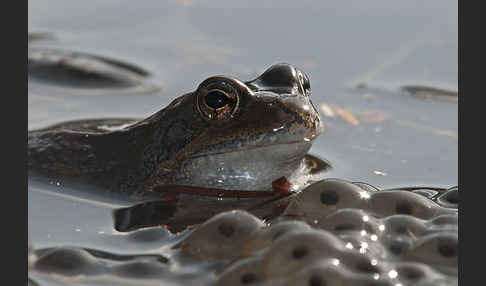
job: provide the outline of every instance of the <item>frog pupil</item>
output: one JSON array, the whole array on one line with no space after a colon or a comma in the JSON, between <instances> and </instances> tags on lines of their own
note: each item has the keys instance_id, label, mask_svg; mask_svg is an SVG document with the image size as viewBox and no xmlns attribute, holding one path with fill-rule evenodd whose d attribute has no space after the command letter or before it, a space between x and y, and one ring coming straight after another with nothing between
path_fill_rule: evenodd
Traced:
<instances>
[{"instance_id":1,"label":"frog pupil","mask_svg":"<svg viewBox=\"0 0 486 286\"><path fill-rule=\"evenodd\" d=\"M230 100L226 94L221 91L217 90L213 90L213 91L208 92L205 99L208 106L214 109L218 109L227 105L230 103Z\"/></svg>"}]
</instances>

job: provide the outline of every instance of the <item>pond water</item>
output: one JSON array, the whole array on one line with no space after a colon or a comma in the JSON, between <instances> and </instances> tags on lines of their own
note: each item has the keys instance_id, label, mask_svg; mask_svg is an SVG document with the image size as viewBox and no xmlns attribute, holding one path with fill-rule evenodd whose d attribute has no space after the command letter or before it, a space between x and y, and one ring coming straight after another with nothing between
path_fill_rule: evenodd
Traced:
<instances>
[{"instance_id":1,"label":"pond water","mask_svg":"<svg viewBox=\"0 0 486 286\"><path fill-rule=\"evenodd\" d=\"M111 117L128 117L143 118L159 110L180 95L192 91L207 77L218 74L229 75L245 80L254 78L274 63L287 62L306 72L310 76L313 103L320 111L325 127L324 132L314 143L310 153L329 160L333 167L325 177L365 182L381 189L412 186L451 187L458 184L458 130L457 85L458 17L457 2L448 0L391 2L387 1L336 1L331 3L318 1L208 1L202 0L142 1L87 1L71 2L54 0L50 1L29 1L29 32L40 36L29 43L30 48L63 50L101 56L129 63L151 73L140 88L124 87L109 88L102 92L96 90L55 86L29 75L28 116L29 131L71 119ZM29 217L29 239L35 249L59 246L75 246L117 253L147 253L155 250L171 257L170 246L180 239L162 231L153 242L138 243L128 235L113 230L112 211L129 204L121 199L98 196L65 186L61 180L45 185L30 180L29 185L28 205ZM191 273L196 276L215 265L192 264L176 257L177 265L186 265L184 269L197 265ZM171 283L185 283L173 278ZM62 283L54 279L48 283Z\"/></svg>"}]
</instances>

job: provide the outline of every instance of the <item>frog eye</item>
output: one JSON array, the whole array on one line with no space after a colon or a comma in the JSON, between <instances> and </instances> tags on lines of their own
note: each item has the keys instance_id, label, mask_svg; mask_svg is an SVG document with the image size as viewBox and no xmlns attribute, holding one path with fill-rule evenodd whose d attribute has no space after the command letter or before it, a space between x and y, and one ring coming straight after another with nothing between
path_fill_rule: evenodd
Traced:
<instances>
[{"instance_id":1,"label":"frog eye","mask_svg":"<svg viewBox=\"0 0 486 286\"><path fill-rule=\"evenodd\" d=\"M238 96L236 90L229 84L225 82L221 83L211 84L200 89L198 97L198 106L199 110L204 117L211 119L221 120L230 118L235 111L238 104Z\"/></svg>"},{"instance_id":2,"label":"frog eye","mask_svg":"<svg viewBox=\"0 0 486 286\"><path fill-rule=\"evenodd\" d=\"M208 91L204 99L205 103L208 107L213 109L216 110L224 107L231 104L232 100L230 96L225 92L221 90L217 89L213 89Z\"/></svg>"}]
</instances>

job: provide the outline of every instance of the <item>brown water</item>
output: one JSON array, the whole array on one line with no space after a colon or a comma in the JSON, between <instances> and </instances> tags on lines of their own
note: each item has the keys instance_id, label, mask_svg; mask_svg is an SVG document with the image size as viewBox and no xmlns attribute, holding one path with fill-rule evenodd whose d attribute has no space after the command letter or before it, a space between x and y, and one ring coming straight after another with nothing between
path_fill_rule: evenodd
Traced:
<instances>
[{"instance_id":1,"label":"brown water","mask_svg":"<svg viewBox=\"0 0 486 286\"><path fill-rule=\"evenodd\" d=\"M144 117L160 109L176 97L195 88L206 77L216 74L225 74L248 80L274 63L289 62L310 75L313 103L319 106L326 130L315 142L310 152L330 161L334 167L327 176L365 182L381 189L404 186L430 186L447 188L457 184L457 101L454 95L457 90L457 1L408 1L403 3L346 1L331 3L304 1L240 1L236 3L223 1L118 1L48 2L29 1L29 32L48 32L50 36L32 41L30 45L37 48L76 51L127 62L150 72L150 77L141 76L133 86L112 85L100 91L81 86L74 87L58 86L29 75L29 130L70 119L108 117ZM165 283L179 285L217 282L226 277L241 277L217 272L232 273L243 267L260 267L260 263L241 260L231 267L219 258L213 260L194 258L170 247L187 237L195 236L197 241L211 241L206 237L197 238L197 232L173 235L158 227L130 233L114 231L113 211L131 205L121 198L107 198L88 193L81 188L66 188L61 179L46 185L29 182L29 239L35 249L65 246L77 247L66 256L77 255L89 260L87 268L77 268L69 275L54 267L58 273L45 277L46 269L31 274L42 284L62 285L68 282L83 284L111 283L132 285ZM421 245L432 245L437 241L454 241L457 237L457 221L447 218L446 228L435 227L438 214L417 217L421 221L407 221L406 226L418 225L412 236L403 239L412 253L397 260L420 262L426 278L457 277L456 271L441 267L443 257L432 262L415 257L413 253L436 253L416 250ZM315 238L318 245L338 249L334 252L347 256L347 242L356 241L361 229L346 236L320 225L321 232L328 231L334 238ZM303 269L318 268L333 272L337 281L367 283L366 279L353 272L352 263L346 263L352 274L332 270L332 260L315 265L309 262ZM380 213L380 207L359 207L361 217L368 215L378 226L394 219L394 213ZM169 262L160 262L158 257L116 258L82 252L79 248L87 248L113 254L157 254L167 258ZM299 268L285 281L275 282L279 272L265 263L268 281L290 285L308 273ZM399 267L389 250L384 250L376 259L385 267L376 273L387 273ZM380 251L396 233L391 232L372 241L369 232L366 241L373 251ZM253 222L253 235L248 238L258 240L269 230L254 218L243 215L243 221ZM272 254L273 244L268 244L267 252L248 251L246 255L255 262ZM396 282L389 276L385 283L411 285L407 279ZM341 242L346 249L338 248Z\"/></svg>"}]
</instances>

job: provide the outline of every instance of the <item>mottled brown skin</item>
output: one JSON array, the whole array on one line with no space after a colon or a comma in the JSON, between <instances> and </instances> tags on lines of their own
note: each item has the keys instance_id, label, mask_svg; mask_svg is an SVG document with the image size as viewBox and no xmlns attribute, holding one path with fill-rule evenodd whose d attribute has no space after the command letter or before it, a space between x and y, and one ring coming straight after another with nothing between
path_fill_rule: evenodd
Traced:
<instances>
[{"instance_id":1,"label":"mottled brown skin","mask_svg":"<svg viewBox=\"0 0 486 286\"><path fill-rule=\"evenodd\" d=\"M253 137L266 134L277 128L284 126L285 130L304 129L312 139L320 133L321 125L319 116L313 105L311 110L302 110L299 105L300 100L310 101L302 86L306 85L299 70L288 65L282 64L274 66L256 80L245 83L226 77L212 77L203 82L196 91L179 97L166 107L149 117L139 121L131 119L107 119L76 121L58 124L44 129L28 132L28 164L30 172L57 178L72 178L118 192L129 193L142 193L152 190L154 186L175 183L173 178L182 161L189 156L213 152L222 146L232 149L235 142L251 142ZM199 102L206 91L205 84L220 81L229 82L238 94L239 100L235 111L222 120L210 119L201 112ZM277 95L281 92L296 93L295 102L288 103ZM133 123L119 130L109 131L99 126L106 125L114 126ZM278 96L255 96L263 90L271 91ZM285 79L288 73L295 73L289 79ZM295 76L297 70L301 79Z\"/></svg>"}]
</instances>

